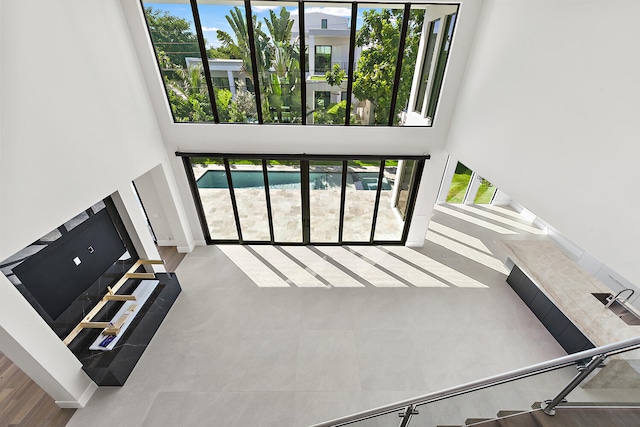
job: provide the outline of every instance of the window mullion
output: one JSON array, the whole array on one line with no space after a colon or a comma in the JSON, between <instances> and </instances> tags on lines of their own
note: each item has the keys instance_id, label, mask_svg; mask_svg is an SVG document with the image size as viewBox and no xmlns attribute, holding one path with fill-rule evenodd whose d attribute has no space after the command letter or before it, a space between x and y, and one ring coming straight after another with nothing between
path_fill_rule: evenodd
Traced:
<instances>
[{"instance_id":1,"label":"window mullion","mask_svg":"<svg viewBox=\"0 0 640 427\"><path fill-rule=\"evenodd\" d=\"M203 69L207 86L210 102L215 123L220 123L219 116L215 99L215 94L212 81L207 55L198 8L196 0L190 0L194 22L200 53L202 59Z\"/></svg>"},{"instance_id":2,"label":"window mullion","mask_svg":"<svg viewBox=\"0 0 640 427\"><path fill-rule=\"evenodd\" d=\"M258 119L259 124L263 124L263 119L260 86L258 68L258 64L255 43L255 34L253 24L253 19L250 0L244 0L247 25L248 42L250 49L250 54L252 63L253 79Z\"/></svg>"},{"instance_id":3,"label":"window mullion","mask_svg":"<svg viewBox=\"0 0 640 427\"><path fill-rule=\"evenodd\" d=\"M350 119L351 103L354 73L355 49L356 28L357 20L357 12L358 6L356 2L352 3L351 20L351 25L349 49L349 59L347 87L346 114L345 123L346 127L350 125Z\"/></svg>"},{"instance_id":4,"label":"window mullion","mask_svg":"<svg viewBox=\"0 0 640 427\"><path fill-rule=\"evenodd\" d=\"M405 47L405 42L409 24L411 6L408 2L406 5L405 3L403 18L399 43L397 60L390 106L388 125L393 126L398 93L402 71L402 65Z\"/></svg>"}]
</instances>

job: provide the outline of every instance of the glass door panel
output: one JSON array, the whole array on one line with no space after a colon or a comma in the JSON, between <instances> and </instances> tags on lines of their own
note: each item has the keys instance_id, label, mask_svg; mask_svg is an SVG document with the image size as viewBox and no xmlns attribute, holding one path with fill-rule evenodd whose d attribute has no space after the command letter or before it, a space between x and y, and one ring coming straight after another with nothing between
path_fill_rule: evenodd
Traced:
<instances>
[{"instance_id":1,"label":"glass door panel","mask_svg":"<svg viewBox=\"0 0 640 427\"><path fill-rule=\"evenodd\" d=\"M334 243L339 243L340 206L341 202L343 161L327 161L319 160L309 162L309 191L310 213L310 238L311 242Z\"/></svg>"},{"instance_id":2,"label":"glass door panel","mask_svg":"<svg viewBox=\"0 0 640 427\"><path fill-rule=\"evenodd\" d=\"M262 160L250 160L246 159L240 160L231 160L230 158L229 162L233 187L243 240L248 241L270 241L269 224L264 181L262 164Z\"/></svg>"},{"instance_id":3,"label":"glass door panel","mask_svg":"<svg viewBox=\"0 0 640 427\"><path fill-rule=\"evenodd\" d=\"M371 229L375 205L377 184L380 168L380 162L372 161L367 161L353 160L348 162L347 177L347 181L345 191L345 205L343 235L342 242L367 242L371 240Z\"/></svg>"},{"instance_id":4,"label":"glass door panel","mask_svg":"<svg viewBox=\"0 0 640 427\"><path fill-rule=\"evenodd\" d=\"M212 240L238 240L239 238L235 222L235 218L225 169L223 159L219 158L191 158L193 172L195 177L197 189L201 200L203 210L210 235Z\"/></svg>"},{"instance_id":5,"label":"glass door panel","mask_svg":"<svg viewBox=\"0 0 640 427\"><path fill-rule=\"evenodd\" d=\"M301 179L300 160L268 160L268 182L271 204L274 235L274 241L277 243L302 243L302 210Z\"/></svg>"},{"instance_id":6,"label":"glass door panel","mask_svg":"<svg viewBox=\"0 0 640 427\"><path fill-rule=\"evenodd\" d=\"M401 240L404 227L404 222L396 212L394 208L393 187L396 183L398 174L398 160L386 160L381 184L380 195L375 227L374 240L385 241L397 241Z\"/></svg>"}]
</instances>

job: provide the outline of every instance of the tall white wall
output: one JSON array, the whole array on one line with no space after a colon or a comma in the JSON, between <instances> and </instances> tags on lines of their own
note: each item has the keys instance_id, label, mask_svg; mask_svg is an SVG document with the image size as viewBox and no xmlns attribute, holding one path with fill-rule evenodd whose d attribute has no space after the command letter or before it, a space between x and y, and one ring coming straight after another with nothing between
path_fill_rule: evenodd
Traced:
<instances>
[{"instance_id":1,"label":"tall white wall","mask_svg":"<svg viewBox=\"0 0 640 427\"><path fill-rule=\"evenodd\" d=\"M50 0L45 2L33 0L8 0L0 3L0 94L0 260L6 258L118 189L128 188L131 181L161 162L170 168L169 161L119 1ZM91 394L93 384L83 372L78 361L3 275L0 279L0 351L4 352L63 406L81 406Z\"/></svg>"},{"instance_id":2,"label":"tall white wall","mask_svg":"<svg viewBox=\"0 0 640 427\"><path fill-rule=\"evenodd\" d=\"M640 201L637 196L638 122L640 115L640 57L637 53L640 42L640 2L620 0L486 0L478 24L474 42L449 133L446 150L553 226L568 238L633 282L640 283L640 266L637 247L640 237L639 215Z\"/></svg>"}]
</instances>

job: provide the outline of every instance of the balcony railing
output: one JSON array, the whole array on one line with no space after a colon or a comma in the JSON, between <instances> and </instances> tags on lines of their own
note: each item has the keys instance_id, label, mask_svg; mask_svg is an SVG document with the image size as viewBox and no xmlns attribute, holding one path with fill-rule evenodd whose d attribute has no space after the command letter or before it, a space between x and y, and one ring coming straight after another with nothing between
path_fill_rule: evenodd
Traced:
<instances>
[{"instance_id":1,"label":"balcony railing","mask_svg":"<svg viewBox=\"0 0 640 427\"><path fill-rule=\"evenodd\" d=\"M579 385L598 368L604 367L603 363L608 357L640 348L640 336L630 339L565 356L523 368L431 393L342 417L315 425L311 427L335 427L349 424L358 425L359 422L375 418L379 418L387 424L394 418L401 417L400 426L404 427L408 426L414 416L418 415L418 407L432 417L437 412L446 412L449 416L456 411L428 411L433 404L481 390L488 394L489 389L512 382L573 366L578 366L578 372L562 390L552 399L544 401L541 408L547 415L553 415L556 407L562 401ZM533 388L537 392L550 382L546 379ZM498 393L504 402L505 397L515 393L511 391L507 393ZM486 406L488 398L479 399ZM459 402L448 406L459 408ZM426 425L423 418L420 425ZM439 419L438 424L444 424Z\"/></svg>"}]
</instances>

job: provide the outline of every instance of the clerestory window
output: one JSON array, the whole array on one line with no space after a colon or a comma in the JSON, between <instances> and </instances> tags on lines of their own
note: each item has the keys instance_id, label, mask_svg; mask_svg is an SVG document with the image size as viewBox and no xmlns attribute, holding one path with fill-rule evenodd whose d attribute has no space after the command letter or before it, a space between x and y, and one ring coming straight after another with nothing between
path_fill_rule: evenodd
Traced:
<instances>
[{"instance_id":1,"label":"clerestory window","mask_svg":"<svg viewBox=\"0 0 640 427\"><path fill-rule=\"evenodd\" d=\"M458 4L400 3L389 4L356 2L343 3L284 2L177 0L160 3L141 1L174 122L225 123L284 123L292 125L411 126L431 126L436 112L457 20ZM328 92L342 95L323 99L322 107L316 104L315 92ZM328 28L328 14L333 16L330 35L319 30Z\"/></svg>"}]
</instances>

